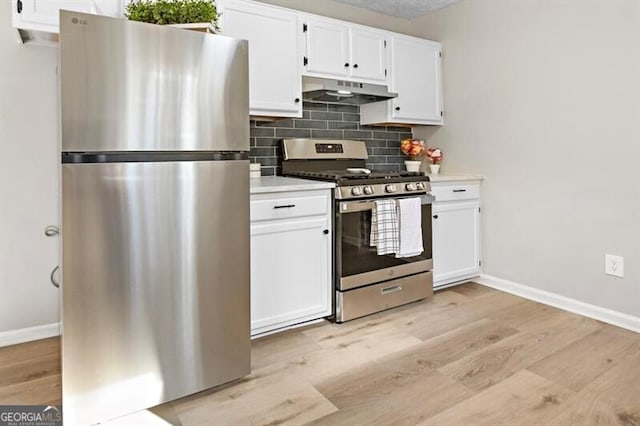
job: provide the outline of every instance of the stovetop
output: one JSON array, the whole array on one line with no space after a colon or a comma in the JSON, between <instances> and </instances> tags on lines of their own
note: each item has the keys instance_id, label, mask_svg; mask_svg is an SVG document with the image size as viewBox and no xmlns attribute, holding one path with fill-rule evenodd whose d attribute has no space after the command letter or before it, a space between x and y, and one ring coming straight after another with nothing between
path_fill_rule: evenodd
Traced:
<instances>
[{"instance_id":1,"label":"stovetop","mask_svg":"<svg viewBox=\"0 0 640 426\"><path fill-rule=\"evenodd\" d=\"M315 180L334 182L337 187L334 192L336 200L342 200L384 197L392 197L412 195L424 195L431 190L429 178L422 173L416 172L389 170L366 170L366 162L368 155L365 143L361 141L336 140L284 139L283 144L284 155L283 168L283 175Z\"/></svg>"},{"instance_id":2,"label":"stovetop","mask_svg":"<svg viewBox=\"0 0 640 426\"><path fill-rule=\"evenodd\" d=\"M428 181L428 177L419 172L397 171L377 171L373 170L369 173L355 172L351 172L345 169L340 170L323 170L319 171L301 170L289 171L286 175L309 179L335 182L337 186L363 185L406 182Z\"/></svg>"}]
</instances>

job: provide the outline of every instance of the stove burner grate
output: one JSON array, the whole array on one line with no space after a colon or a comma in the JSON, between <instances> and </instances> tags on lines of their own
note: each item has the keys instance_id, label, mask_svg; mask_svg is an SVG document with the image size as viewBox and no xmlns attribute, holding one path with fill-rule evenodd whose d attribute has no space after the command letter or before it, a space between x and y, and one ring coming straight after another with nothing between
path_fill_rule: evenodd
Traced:
<instances>
[{"instance_id":1,"label":"stove burner grate","mask_svg":"<svg viewBox=\"0 0 640 426\"><path fill-rule=\"evenodd\" d=\"M337 182L356 181L379 179L392 179L410 177L417 177L424 176L421 172L393 171L373 171L369 174L350 172L346 170L307 171L301 170L297 171L288 173L289 175L310 178L320 179Z\"/></svg>"}]
</instances>

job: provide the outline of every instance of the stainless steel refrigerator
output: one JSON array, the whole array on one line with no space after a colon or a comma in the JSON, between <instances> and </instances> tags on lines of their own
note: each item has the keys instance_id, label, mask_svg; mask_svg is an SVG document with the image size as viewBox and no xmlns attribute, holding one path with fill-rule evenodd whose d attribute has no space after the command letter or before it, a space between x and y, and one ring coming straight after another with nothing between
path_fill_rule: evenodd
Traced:
<instances>
[{"instance_id":1,"label":"stainless steel refrigerator","mask_svg":"<svg viewBox=\"0 0 640 426\"><path fill-rule=\"evenodd\" d=\"M236 379L250 372L249 264L248 75L247 42L226 37L73 12L61 12L60 27L63 228L62 377L64 424L92 424L188 395Z\"/></svg>"}]
</instances>

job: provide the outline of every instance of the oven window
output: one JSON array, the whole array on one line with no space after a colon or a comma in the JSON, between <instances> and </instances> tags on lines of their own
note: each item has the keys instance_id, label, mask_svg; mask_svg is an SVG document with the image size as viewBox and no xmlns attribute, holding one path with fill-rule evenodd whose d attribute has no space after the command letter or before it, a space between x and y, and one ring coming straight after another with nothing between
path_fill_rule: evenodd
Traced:
<instances>
[{"instance_id":1,"label":"oven window","mask_svg":"<svg viewBox=\"0 0 640 426\"><path fill-rule=\"evenodd\" d=\"M339 267L339 276L344 277L377 270L432 258L431 233L431 204L423 204L422 209L422 221L423 253L417 256L405 258L395 258L395 255L378 255L376 247L370 247L371 220L372 210L366 210L339 214L338 227L340 228L338 233L340 249L337 255L337 259Z\"/></svg>"}]
</instances>

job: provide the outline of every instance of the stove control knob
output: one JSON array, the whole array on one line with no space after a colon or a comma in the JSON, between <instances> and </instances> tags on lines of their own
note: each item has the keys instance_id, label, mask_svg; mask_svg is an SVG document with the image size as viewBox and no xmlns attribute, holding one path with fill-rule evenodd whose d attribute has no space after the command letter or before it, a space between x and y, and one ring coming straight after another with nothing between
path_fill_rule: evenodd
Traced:
<instances>
[{"instance_id":1,"label":"stove control knob","mask_svg":"<svg viewBox=\"0 0 640 426\"><path fill-rule=\"evenodd\" d=\"M391 184L387 184L385 187L385 191L388 193L393 193L397 190L395 185Z\"/></svg>"},{"instance_id":2,"label":"stove control knob","mask_svg":"<svg viewBox=\"0 0 640 426\"><path fill-rule=\"evenodd\" d=\"M372 195L374 192L374 190L372 186L365 186L363 190L366 195Z\"/></svg>"},{"instance_id":3,"label":"stove control knob","mask_svg":"<svg viewBox=\"0 0 640 426\"><path fill-rule=\"evenodd\" d=\"M416 184L416 188L419 190L423 190L426 189L425 184L423 182L419 182Z\"/></svg>"},{"instance_id":4,"label":"stove control knob","mask_svg":"<svg viewBox=\"0 0 640 426\"><path fill-rule=\"evenodd\" d=\"M414 183L407 183L405 186L406 191L415 191L417 189L417 185Z\"/></svg>"},{"instance_id":5,"label":"stove control knob","mask_svg":"<svg viewBox=\"0 0 640 426\"><path fill-rule=\"evenodd\" d=\"M359 187L353 187L351 190L351 194L354 196L358 196L362 195L362 189Z\"/></svg>"}]
</instances>

